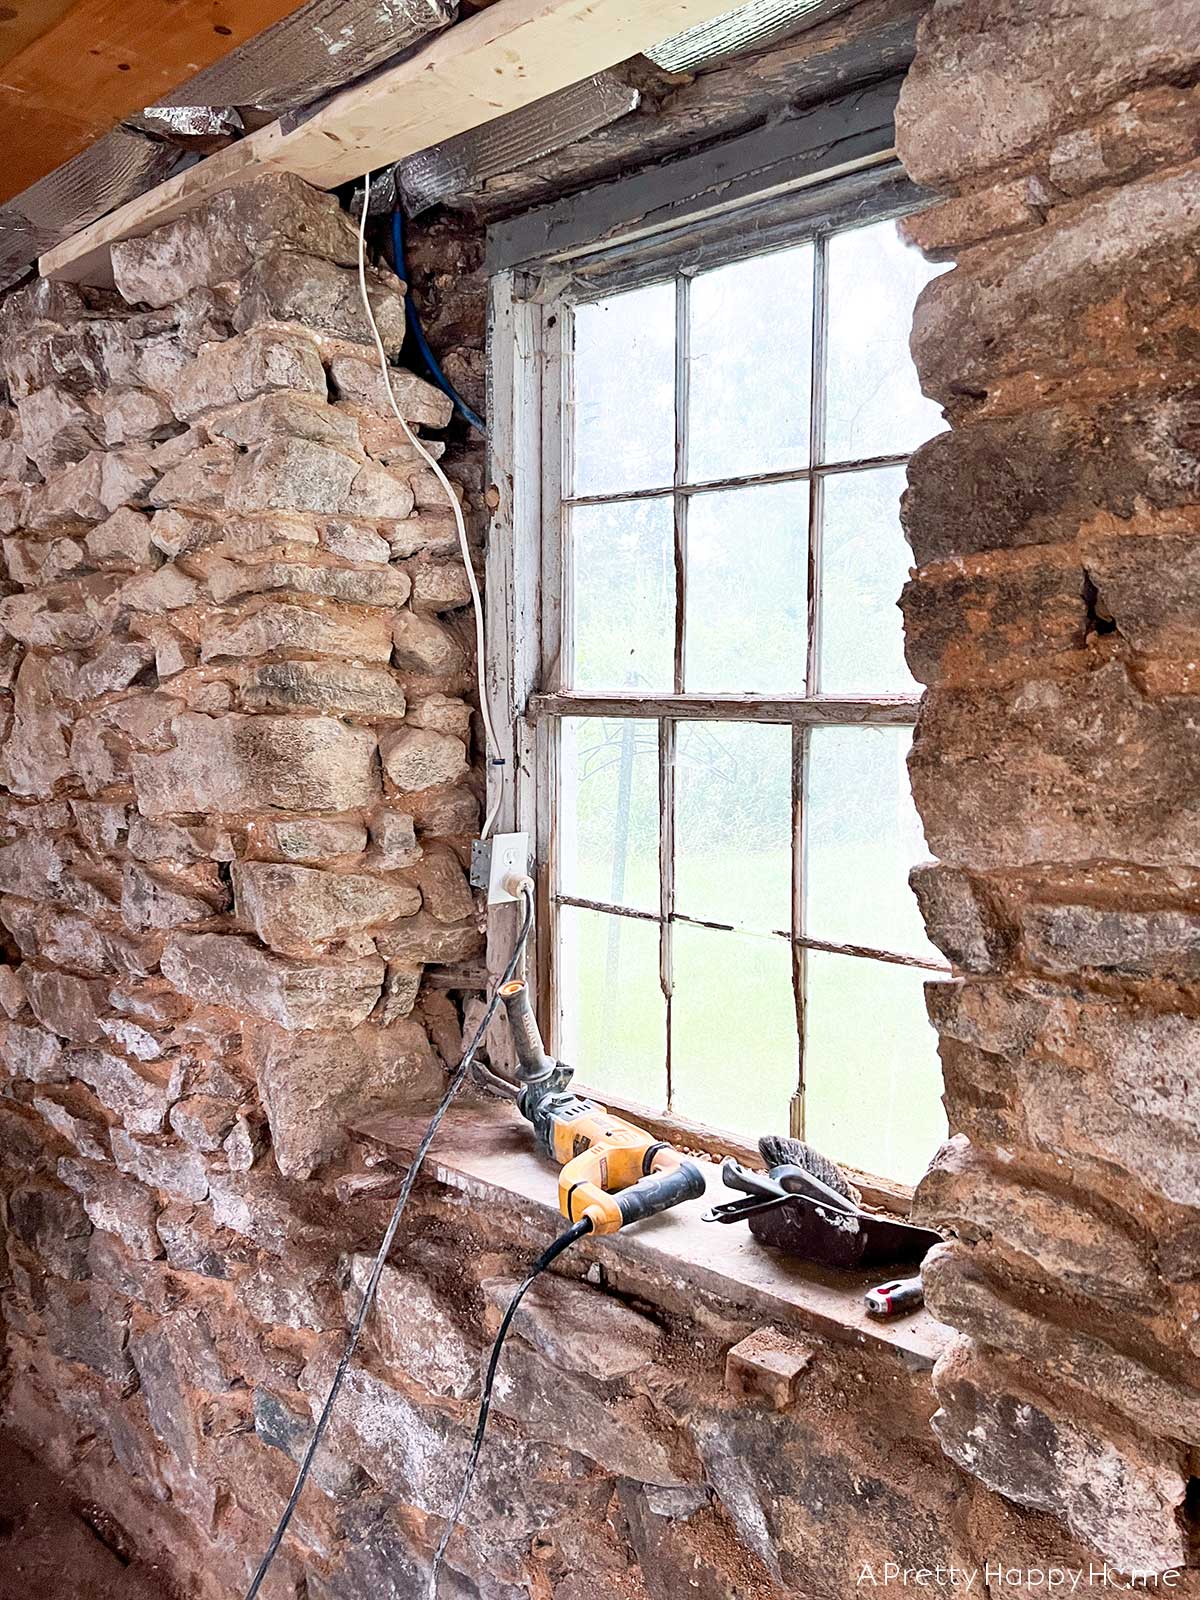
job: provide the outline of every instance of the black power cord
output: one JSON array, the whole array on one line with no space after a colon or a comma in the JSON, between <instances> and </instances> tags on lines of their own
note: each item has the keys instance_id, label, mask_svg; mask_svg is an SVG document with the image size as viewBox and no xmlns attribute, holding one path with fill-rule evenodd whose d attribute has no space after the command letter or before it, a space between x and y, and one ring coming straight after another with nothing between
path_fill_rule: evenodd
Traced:
<instances>
[{"instance_id":1,"label":"black power cord","mask_svg":"<svg viewBox=\"0 0 1200 1600\"><path fill-rule=\"evenodd\" d=\"M448 1544L457 1526L470 1490L481 1450L490 1410L492 1392L502 1348L514 1316L525 1294L535 1280L557 1257L592 1230L591 1220L585 1217L560 1234L532 1264L516 1289L502 1318L492 1349L483 1387L475 1433L458 1494L434 1555L428 1587L428 1600L436 1600L439 1574Z\"/></svg>"},{"instance_id":2,"label":"black power cord","mask_svg":"<svg viewBox=\"0 0 1200 1600\"><path fill-rule=\"evenodd\" d=\"M377 1290L395 1235L420 1169L441 1122L464 1083L481 1042L500 1003L500 989L514 974L527 942L533 919L533 896L527 887L524 891L525 912L512 955L479 1024L419 1144L403 1182L328 1393L296 1477L295 1484L244 1599L255 1600L281 1544L298 1503ZM554 1259L547 1251L543 1259Z\"/></svg>"}]
</instances>

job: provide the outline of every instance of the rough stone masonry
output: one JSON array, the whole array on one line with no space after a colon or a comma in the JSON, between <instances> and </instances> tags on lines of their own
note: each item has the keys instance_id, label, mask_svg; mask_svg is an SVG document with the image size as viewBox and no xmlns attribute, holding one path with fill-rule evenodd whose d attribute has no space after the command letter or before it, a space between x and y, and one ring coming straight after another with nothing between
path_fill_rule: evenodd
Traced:
<instances>
[{"instance_id":1,"label":"rough stone masonry","mask_svg":"<svg viewBox=\"0 0 1200 1600\"><path fill-rule=\"evenodd\" d=\"M961 252L960 268L926 293L916 332L919 361L956 426L917 457L906 515L919 571L906 601L913 665L933 684L913 762L938 867L917 881L932 929L965 976L932 989L956 1141L921 1190L922 1209L957 1236L928 1278L937 1311L972 1336L931 1375L925 1362L793 1316L769 1328L750 1289L714 1294L614 1247L587 1284L588 1247L531 1295L506 1355L486 1455L445 1578L451 1600L845 1600L899 1573L1018 1571L1172 1566L1189 1559L1198 1245L1192 1020L1200 894L1192 886L1187 542L1196 516L1194 259L1186 252L1192 59L1181 8L1158 4L1150 40L1112 0L1087 0L1036 25L1000 3L936 5L903 109L912 171L953 193L913 228L927 248ZM461 865L479 818L465 585L446 505L387 411L356 296L354 231L331 197L270 178L116 250L116 294L36 283L0 305L4 672L0 1158L6 1236L4 1417L140 1547L158 1550L194 1600L241 1595L283 1505L390 1207L396 1174L344 1140L345 1122L377 1107L427 1107L462 1044L455 995L475 986L482 939ZM431 1181L420 1186L340 1410L266 1592L275 1600L416 1600L473 1428L483 1353L516 1276L549 1235L520 1205L490 1230L466 1198ZM483 352L477 236L447 225L413 242L455 378L478 383ZM399 403L416 426L440 432L449 416L442 396L398 370ZM478 452L448 452L477 536L486 493ZM371 279L385 344L401 345L402 291Z\"/></svg>"},{"instance_id":2,"label":"rough stone masonry","mask_svg":"<svg viewBox=\"0 0 1200 1600\"><path fill-rule=\"evenodd\" d=\"M394 1176L343 1140L344 1123L377 1107L428 1107L462 1046L454 989L476 988L482 937L461 864L480 817L472 755L466 587L447 507L387 411L354 289L354 232L332 198L278 178L253 184L116 252L117 295L39 283L8 298L3 317L5 596L0 605L11 716L3 746L2 1172L7 1238L5 1417L138 1547L162 1552L185 1594L223 1600L242 1594L287 1494L395 1192ZM539 1287L508 1350L483 1466L445 1580L453 1600L842 1599L865 1566L978 1566L999 1553L1032 1567L1073 1551L1046 1518L1014 1511L942 1457L932 1436L928 1364L825 1337L803 1322L769 1328L747 1291L720 1298L614 1257L603 1289L563 1276ZM474 1417L483 1356L505 1298L550 1226L513 1210L498 1238L460 1197L431 1183L419 1190L329 1437L266 1592L290 1600L413 1600L455 1491ZM443 226L416 242L434 338L457 347L456 376L477 380L483 331L477 240ZM449 419L443 397L400 370L399 402L415 424L438 431ZM446 457L476 526L484 492L477 453ZM388 348L401 344L401 289L381 279L372 288Z\"/></svg>"},{"instance_id":3,"label":"rough stone masonry","mask_svg":"<svg viewBox=\"0 0 1200 1600\"><path fill-rule=\"evenodd\" d=\"M924 290L911 341L925 390L944 405L952 427L913 457L903 518L918 567L903 599L911 668L928 687L910 761L914 790L936 865L913 875L930 932L963 976L927 989L939 1034L952 1139L917 1192L920 1218L952 1233L925 1275L930 1307L964 1336L937 1366L935 1428L949 1456L1015 1501L1050 1511L1108 1558L1152 1569L1196 1559L1196 1478L1200 1444L1200 820L1200 18L1187 0L1098 0L1030 6L1019 0L938 0L924 25L897 119L908 172L947 197L907 226L930 257L958 263Z\"/></svg>"}]
</instances>

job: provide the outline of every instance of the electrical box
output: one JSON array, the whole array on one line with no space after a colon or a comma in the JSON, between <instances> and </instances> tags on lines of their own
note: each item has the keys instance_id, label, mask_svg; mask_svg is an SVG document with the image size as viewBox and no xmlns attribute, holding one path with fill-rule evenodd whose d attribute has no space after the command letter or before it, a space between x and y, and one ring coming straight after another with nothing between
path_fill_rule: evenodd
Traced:
<instances>
[{"instance_id":1,"label":"electrical box","mask_svg":"<svg viewBox=\"0 0 1200 1600\"><path fill-rule=\"evenodd\" d=\"M505 880L529 876L529 858L528 833L493 834L488 840L478 840L473 843L470 876L472 886L487 891L487 904L492 905L513 902L517 897L504 888Z\"/></svg>"}]
</instances>

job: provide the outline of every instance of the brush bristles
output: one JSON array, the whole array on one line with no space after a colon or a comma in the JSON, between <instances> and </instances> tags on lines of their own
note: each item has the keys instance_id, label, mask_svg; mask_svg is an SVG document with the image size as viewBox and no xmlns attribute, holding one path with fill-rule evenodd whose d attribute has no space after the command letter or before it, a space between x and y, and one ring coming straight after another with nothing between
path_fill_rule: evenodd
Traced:
<instances>
[{"instance_id":1,"label":"brush bristles","mask_svg":"<svg viewBox=\"0 0 1200 1600\"><path fill-rule=\"evenodd\" d=\"M785 1136L765 1135L758 1140L759 1153L768 1168L789 1164L800 1166L831 1188L844 1195L856 1205L860 1203L861 1196L838 1166L832 1160L802 1141Z\"/></svg>"}]
</instances>

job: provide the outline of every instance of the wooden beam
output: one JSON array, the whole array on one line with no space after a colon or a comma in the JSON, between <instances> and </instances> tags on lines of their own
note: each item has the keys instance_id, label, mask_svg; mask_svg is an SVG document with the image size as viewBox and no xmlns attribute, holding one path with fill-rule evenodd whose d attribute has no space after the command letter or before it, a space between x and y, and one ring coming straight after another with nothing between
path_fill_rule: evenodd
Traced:
<instances>
[{"instance_id":1,"label":"wooden beam","mask_svg":"<svg viewBox=\"0 0 1200 1600\"><path fill-rule=\"evenodd\" d=\"M294 125L278 121L110 214L42 256L41 269L46 277L83 282L106 282L109 246L116 240L140 236L234 184L264 172L290 172L326 189L492 120L612 66L675 33L728 10L729 0L499 0L438 36L419 51L368 82L343 91L311 117Z\"/></svg>"},{"instance_id":2,"label":"wooden beam","mask_svg":"<svg viewBox=\"0 0 1200 1600\"><path fill-rule=\"evenodd\" d=\"M142 109L293 10L297 0L78 0L9 57L0 77L0 146L4 151L0 202L11 198L79 152L127 115Z\"/></svg>"},{"instance_id":3,"label":"wooden beam","mask_svg":"<svg viewBox=\"0 0 1200 1600\"><path fill-rule=\"evenodd\" d=\"M620 62L668 36L728 10L727 0L500 0L493 7L437 37L427 49L374 81L343 93L328 108L300 126L286 141L285 169L327 189L358 175L368 166L389 164L408 154L485 123Z\"/></svg>"},{"instance_id":4,"label":"wooden beam","mask_svg":"<svg viewBox=\"0 0 1200 1600\"><path fill-rule=\"evenodd\" d=\"M654 166L494 224L488 234L487 261L490 270L508 269L533 261L567 257L586 250L598 250L614 239L636 238L737 209L751 199L761 200L895 157L894 111L901 80L897 78L827 101L807 111L730 138L721 145Z\"/></svg>"},{"instance_id":5,"label":"wooden beam","mask_svg":"<svg viewBox=\"0 0 1200 1600\"><path fill-rule=\"evenodd\" d=\"M847 10L828 15L795 37L759 51L741 53L683 77L664 73L644 59L624 63L617 75L642 90L640 112L507 173L494 175L454 202L490 218L520 212L621 176L640 166L696 151L771 120L818 104L863 83L904 73L914 57L917 24L933 0L860 0Z\"/></svg>"}]
</instances>

